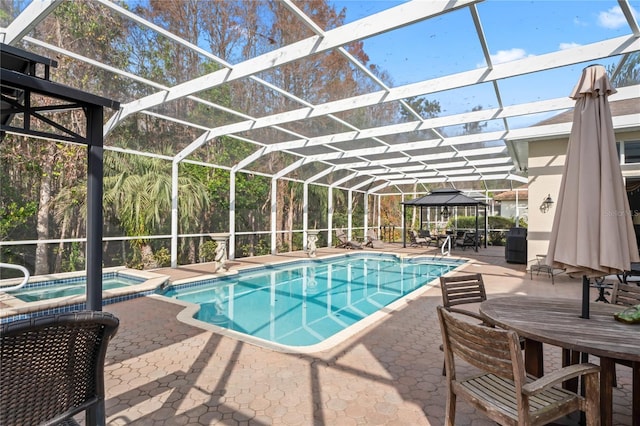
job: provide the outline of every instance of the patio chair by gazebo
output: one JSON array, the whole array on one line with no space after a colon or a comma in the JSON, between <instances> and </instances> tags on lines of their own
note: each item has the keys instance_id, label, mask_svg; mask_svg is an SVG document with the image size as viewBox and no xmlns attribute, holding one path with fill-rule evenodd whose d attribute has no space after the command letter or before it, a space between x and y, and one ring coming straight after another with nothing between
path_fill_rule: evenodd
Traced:
<instances>
[{"instance_id":1,"label":"patio chair by gazebo","mask_svg":"<svg viewBox=\"0 0 640 426\"><path fill-rule=\"evenodd\" d=\"M442 208L446 207L447 209L453 207L471 207L475 209L475 235L480 237L479 226L479 208L483 207L483 223L485 248L486 246L487 236L486 209L487 205L483 202L462 194L460 190L454 189L434 189L431 193L419 198L408 201L402 203L403 207L403 214L406 218L406 207L415 207L419 208L420 216L420 223L422 223L423 215L423 208L435 207ZM478 252L480 238L476 238L473 245L474 250ZM403 246L406 247L406 240L403 239Z\"/></svg>"},{"instance_id":2,"label":"patio chair by gazebo","mask_svg":"<svg viewBox=\"0 0 640 426\"><path fill-rule=\"evenodd\" d=\"M2 324L0 330L0 425L77 424L72 417L84 411L92 412L97 415L87 415L87 424L105 425L104 398L104 367L107 345L116 332L120 321L110 313L94 311L77 312L39 317Z\"/></svg>"}]
</instances>

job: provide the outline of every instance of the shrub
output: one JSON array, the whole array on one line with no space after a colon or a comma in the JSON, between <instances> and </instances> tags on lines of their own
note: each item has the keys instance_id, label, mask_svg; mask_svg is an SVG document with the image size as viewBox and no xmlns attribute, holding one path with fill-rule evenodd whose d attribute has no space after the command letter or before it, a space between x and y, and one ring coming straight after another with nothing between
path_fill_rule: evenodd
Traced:
<instances>
[{"instance_id":1,"label":"shrub","mask_svg":"<svg viewBox=\"0 0 640 426\"><path fill-rule=\"evenodd\" d=\"M158 267L165 267L170 266L171 262L171 257L170 252L167 247L162 247L154 252L154 258L156 263Z\"/></svg>"},{"instance_id":2,"label":"shrub","mask_svg":"<svg viewBox=\"0 0 640 426\"><path fill-rule=\"evenodd\" d=\"M488 229L509 229L515 226L515 219L498 216L488 216ZM458 216L457 221L457 229L475 229L476 220L476 216ZM450 218L447 224L447 228L453 229L456 223L455 218ZM483 221L484 217L478 217L478 229L484 229ZM521 227L527 227L527 224L525 220L521 218L519 222Z\"/></svg>"},{"instance_id":3,"label":"shrub","mask_svg":"<svg viewBox=\"0 0 640 426\"><path fill-rule=\"evenodd\" d=\"M199 248L199 257L201 262L213 262L215 259L217 244L215 241L208 240L201 244Z\"/></svg>"}]
</instances>

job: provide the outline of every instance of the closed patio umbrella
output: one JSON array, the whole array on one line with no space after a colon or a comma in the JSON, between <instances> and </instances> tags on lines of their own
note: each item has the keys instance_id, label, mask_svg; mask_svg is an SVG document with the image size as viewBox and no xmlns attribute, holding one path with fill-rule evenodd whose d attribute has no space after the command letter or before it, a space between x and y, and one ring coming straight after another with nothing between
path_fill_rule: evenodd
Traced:
<instances>
[{"instance_id":1,"label":"closed patio umbrella","mask_svg":"<svg viewBox=\"0 0 640 426\"><path fill-rule=\"evenodd\" d=\"M585 68L570 97L576 100L573 121L547 255L547 262L553 267L566 269L567 273L582 274L583 280L582 318L589 318L589 279L630 270L630 262L638 262L638 251L633 224L618 157L608 97L616 91L611 85L603 65L595 65Z\"/></svg>"}]
</instances>

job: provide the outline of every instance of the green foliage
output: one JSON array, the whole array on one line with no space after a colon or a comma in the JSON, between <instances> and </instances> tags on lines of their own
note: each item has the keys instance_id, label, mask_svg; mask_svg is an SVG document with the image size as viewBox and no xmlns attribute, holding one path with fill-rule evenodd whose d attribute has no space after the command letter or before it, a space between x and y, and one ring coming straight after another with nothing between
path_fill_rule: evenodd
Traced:
<instances>
[{"instance_id":1,"label":"green foliage","mask_svg":"<svg viewBox=\"0 0 640 426\"><path fill-rule=\"evenodd\" d=\"M621 87L634 85L640 83L640 52L634 52L629 55L619 73L611 80L613 87ZM607 67L608 76L613 76L617 66L616 64L612 64Z\"/></svg>"},{"instance_id":2,"label":"green foliage","mask_svg":"<svg viewBox=\"0 0 640 426\"><path fill-rule=\"evenodd\" d=\"M515 219L498 216L488 216L488 229L509 229L515 226ZM457 229L475 229L476 220L476 216L457 216ZM447 227L451 229L455 228L456 219L452 217L448 220ZM484 217L478 217L478 229L484 229ZM527 223L521 217L519 226L523 227L527 227Z\"/></svg>"},{"instance_id":3,"label":"green foliage","mask_svg":"<svg viewBox=\"0 0 640 426\"><path fill-rule=\"evenodd\" d=\"M215 256L217 245L216 241L209 240L201 244L199 248L199 256L201 262L211 262L215 260Z\"/></svg>"},{"instance_id":4,"label":"green foliage","mask_svg":"<svg viewBox=\"0 0 640 426\"><path fill-rule=\"evenodd\" d=\"M141 270L145 269L142 261L139 256L133 256L131 259L125 262L127 268Z\"/></svg>"},{"instance_id":5,"label":"green foliage","mask_svg":"<svg viewBox=\"0 0 640 426\"><path fill-rule=\"evenodd\" d=\"M83 270L85 265L85 259L82 250L80 242L72 242L70 249L68 253L68 257L66 261L63 261L63 272L70 272L74 271Z\"/></svg>"},{"instance_id":6,"label":"green foliage","mask_svg":"<svg viewBox=\"0 0 640 426\"><path fill-rule=\"evenodd\" d=\"M167 267L171 265L171 255L169 249L165 247L162 247L154 252L154 257L158 267Z\"/></svg>"},{"instance_id":7,"label":"green foliage","mask_svg":"<svg viewBox=\"0 0 640 426\"><path fill-rule=\"evenodd\" d=\"M447 223L447 229L475 229L476 225L476 216L459 216L456 218L450 217ZM478 227L483 229L483 218L478 217ZM457 222L457 227L455 226Z\"/></svg>"},{"instance_id":8,"label":"green foliage","mask_svg":"<svg viewBox=\"0 0 640 426\"><path fill-rule=\"evenodd\" d=\"M437 100L431 101L423 97L411 97L406 100L410 107L424 118L426 119L436 117L441 111L441 106ZM401 112L401 116L412 121L416 118L410 113L406 110L404 108Z\"/></svg>"},{"instance_id":9,"label":"green foliage","mask_svg":"<svg viewBox=\"0 0 640 426\"><path fill-rule=\"evenodd\" d=\"M34 201L28 202L24 205L19 206L17 202L13 201L1 208L2 213L0 216L0 240L4 240L13 230L26 224L29 219L34 216L37 210L37 203Z\"/></svg>"},{"instance_id":10,"label":"green foliage","mask_svg":"<svg viewBox=\"0 0 640 426\"><path fill-rule=\"evenodd\" d=\"M504 246L506 242L506 232L500 231L489 231L488 238L488 242L490 245L497 246Z\"/></svg>"}]
</instances>

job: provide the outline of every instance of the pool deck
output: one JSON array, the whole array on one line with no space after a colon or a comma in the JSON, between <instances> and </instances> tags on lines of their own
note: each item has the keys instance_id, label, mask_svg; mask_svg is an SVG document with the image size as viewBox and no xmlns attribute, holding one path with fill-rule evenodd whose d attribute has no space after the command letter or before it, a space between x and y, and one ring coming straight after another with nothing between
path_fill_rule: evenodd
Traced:
<instances>
[{"instance_id":1,"label":"pool deck","mask_svg":"<svg viewBox=\"0 0 640 426\"><path fill-rule=\"evenodd\" d=\"M120 329L108 348L105 372L107 401L106 408L109 425L381 425L443 425L447 386L441 373L443 356L439 348L441 340L435 307L442 302L438 287L426 291L399 309L331 349L316 353L294 354L270 350L180 322L175 318L183 307L154 296L139 298L105 306L104 310L114 313L121 321ZM552 297L580 297L581 281L560 275L555 277L555 286L547 276L534 276L532 281L522 265L505 263L503 247L490 247L477 252L456 250L453 254L474 259L462 271L483 273L489 297L518 293ZM614 389L614 425L631 425L631 369L617 366L618 387ZM172 269L163 268L152 272L169 275L173 281L211 274L213 264L198 264ZM304 252L274 256L264 256L228 262L231 269L307 257ZM495 425L462 401L458 401L457 425ZM404 248L396 244L387 244L385 250L409 255L437 253L434 248ZM545 368L552 369L559 367L560 349L545 346ZM318 249L318 257L345 252L345 249Z\"/></svg>"}]
</instances>

